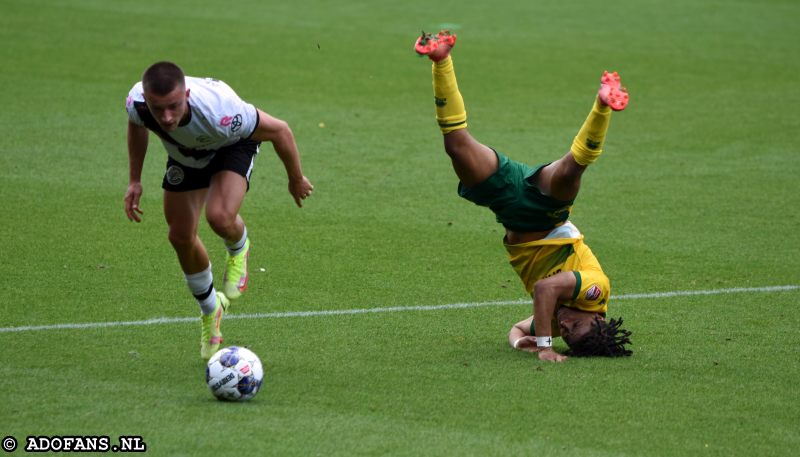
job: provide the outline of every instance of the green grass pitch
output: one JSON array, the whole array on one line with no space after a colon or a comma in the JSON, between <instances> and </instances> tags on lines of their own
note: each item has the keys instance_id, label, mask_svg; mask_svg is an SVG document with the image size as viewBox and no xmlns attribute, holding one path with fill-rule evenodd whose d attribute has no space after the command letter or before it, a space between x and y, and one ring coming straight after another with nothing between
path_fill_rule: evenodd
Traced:
<instances>
[{"instance_id":1,"label":"green grass pitch","mask_svg":"<svg viewBox=\"0 0 800 457\"><path fill-rule=\"evenodd\" d=\"M0 437L42 435L141 435L151 455L399 456L510 455L607 456L777 456L794 454L800 444L799 364L800 240L799 152L800 4L794 1L702 1L537 2L403 1L347 2L0 0L0 87L4 88L0 113L0 348ZM198 347L197 313L166 237L160 186L166 155L154 136L144 169L143 224L130 224L124 216L122 200L127 184L124 98L147 64L164 59L177 61L189 75L222 78L246 100L291 123L315 192L303 209L294 208L280 162L266 144L257 160L251 189L242 210L253 240L250 291L234 306L233 315L262 314L224 321L226 344L247 345L263 358L266 374L262 392L246 405L217 402L206 389ZM416 35L448 26L460 36L453 56L473 136L518 160L539 164L563 154L590 108L602 69L619 70L632 96L630 108L614 116L603 156L587 173L572 216L614 285L610 316L623 316L633 333L634 357L625 360L577 359L549 365L507 347L506 331L531 311L501 244L502 230L490 213L456 197L456 181L434 120L429 63L411 52ZM205 225L201 233L220 279L224 249ZM407 307L406 311L327 315L322 312ZM113 323L105 327L52 328L59 324ZM120 325L155 318L173 319L162 324ZM425 306L502 303L442 310ZM716 291L707 295L670 295L677 291Z\"/></svg>"}]
</instances>

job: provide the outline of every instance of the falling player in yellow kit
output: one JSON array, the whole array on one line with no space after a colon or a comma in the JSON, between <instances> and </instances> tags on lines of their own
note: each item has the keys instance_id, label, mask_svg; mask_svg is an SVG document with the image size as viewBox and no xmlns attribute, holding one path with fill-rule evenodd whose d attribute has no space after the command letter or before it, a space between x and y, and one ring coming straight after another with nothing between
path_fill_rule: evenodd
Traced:
<instances>
[{"instance_id":1,"label":"falling player in yellow kit","mask_svg":"<svg viewBox=\"0 0 800 457\"><path fill-rule=\"evenodd\" d=\"M623 320L605 319L610 291L610 282L578 230L568 219L572 205L578 193L582 174L600 155L612 112L624 110L629 98L616 72L603 74L599 91L592 110L574 140L569 152L553 163L530 166L515 161L475 140L467 130L466 109L456 81L451 53L457 37L446 30L436 35L423 33L415 44L416 53L431 58L437 120L444 137L444 146L459 179L458 194L477 205L489 207L506 229L504 243L510 262L533 299L533 315L514 325L509 333L509 343L516 349L537 353L540 360L563 361L568 357L553 350L552 337L561 336L570 348L569 354L580 356L626 356L633 353L624 346L629 343L630 332L619 327Z\"/></svg>"}]
</instances>

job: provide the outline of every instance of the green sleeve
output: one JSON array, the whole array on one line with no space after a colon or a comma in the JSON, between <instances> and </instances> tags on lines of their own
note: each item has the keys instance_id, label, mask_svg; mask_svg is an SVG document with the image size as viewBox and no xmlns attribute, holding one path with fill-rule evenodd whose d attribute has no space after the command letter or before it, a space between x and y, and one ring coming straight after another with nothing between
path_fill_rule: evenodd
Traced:
<instances>
[{"instance_id":1,"label":"green sleeve","mask_svg":"<svg viewBox=\"0 0 800 457\"><path fill-rule=\"evenodd\" d=\"M576 283L573 295L572 300L575 300L578 296L580 292L582 283L581 276L580 272L576 271L572 271L576 278Z\"/></svg>"}]
</instances>

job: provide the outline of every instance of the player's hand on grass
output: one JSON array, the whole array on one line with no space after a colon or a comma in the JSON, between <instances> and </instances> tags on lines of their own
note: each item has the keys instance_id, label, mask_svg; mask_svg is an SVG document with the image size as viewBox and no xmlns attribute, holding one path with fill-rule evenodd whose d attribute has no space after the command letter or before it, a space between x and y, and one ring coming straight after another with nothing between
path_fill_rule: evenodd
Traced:
<instances>
[{"instance_id":1,"label":"player's hand on grass","mask_svg":"<svg viewBox=\"0 0 800 457\"><path fill-rule=\"evenodd\" d=\"M302 207L302 201L311 195L314 187L311 183L305 176L302 176L297 179L290 179L288 187L290 193L293 197L298 207Z\"/></svg>"},{"instance_id":2,"label":"player's hand on grass","mask_svg":"<svg viewBox=\"0 0 800 457\"><path fill-rule=\"evenodd\" d=\"M549 347L547 348L542 348L537 351L539 359L543 361L557 362L561 362L568 359L568 357L558 353Z\"/></svg>"},{"instance_id":3,"label":"player's hand on grass","mask_svg":"<svg viewBox=\"0 0 800 457\"><path fill-rule=\"evenodd\" d=\"M143 212L139 207L140 198L142 193L142 188L141 183L130 183L124 198L125 210L127 216L130 221L141 222L141 216Z\"/></svg>"},{"instance_id":4,"label":"player's hand on grass","mask_svg":"<svg viewBox=\"0 0 800 457\"><path fill-rule=\"evenodd\" d=\"M534 336L525 336L516 341L516 349L527 352L537 352L536 339Z\"/></svg>"}]
</instances>

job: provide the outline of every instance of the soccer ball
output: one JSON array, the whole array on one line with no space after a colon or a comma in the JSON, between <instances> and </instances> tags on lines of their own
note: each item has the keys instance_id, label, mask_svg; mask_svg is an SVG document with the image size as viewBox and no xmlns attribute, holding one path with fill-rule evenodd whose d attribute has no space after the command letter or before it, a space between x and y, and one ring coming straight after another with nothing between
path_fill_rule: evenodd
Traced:
<instances>
[{"instance_id":1,"label":"soccer ball","mask_svg":"<svg viewBox=\"0 0 800 457\"><path fill-rule=\"evenodd\" d=\"M248 400L254 397L260 389L263 378L263 368L260 360L256 354L246 348L233 346L219 350L208 361L206 372L206 382L213 395L219 400L234 401Z\"/></svg>"}]
</instances>

